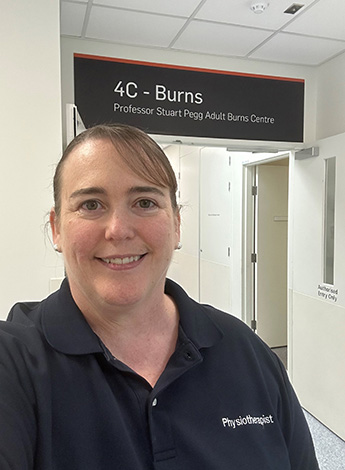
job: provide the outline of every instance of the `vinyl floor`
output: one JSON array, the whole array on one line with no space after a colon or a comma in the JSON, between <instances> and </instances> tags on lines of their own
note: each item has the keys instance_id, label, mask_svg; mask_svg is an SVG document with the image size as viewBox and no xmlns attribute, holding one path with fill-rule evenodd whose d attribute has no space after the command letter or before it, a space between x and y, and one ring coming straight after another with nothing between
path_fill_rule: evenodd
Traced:
<instances>
[{"instance_id":1,"label":"vinyl floor","mask_svg":"<svg viewBox=\"0 0 345 470\"><path fill-rule=\"evenodd\" d=\"M313 440L316 454L319 464L321 470L345 470L345 442L336 435L306 411L304 410L305 415L308 423Z\"/></svg>"}]
</instances>

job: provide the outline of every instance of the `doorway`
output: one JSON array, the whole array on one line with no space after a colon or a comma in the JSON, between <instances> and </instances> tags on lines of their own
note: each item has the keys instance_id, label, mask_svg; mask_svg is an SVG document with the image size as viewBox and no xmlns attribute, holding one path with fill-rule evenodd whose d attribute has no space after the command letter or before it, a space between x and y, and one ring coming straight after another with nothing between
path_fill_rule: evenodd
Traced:
<instances>
[{"instance_id":1,"label":"doorway","mask_svg":"<svg viewBox=\"0 0 345 470\"><path fill-rule=\"evenodd\" d=\"M257 162L245 168L247 195L245 203L246 220L245 235L245 252L247 261L245 265L245 287L246 321L271 348L282 348L287 346L287 338L288 284L287 280L288 266L288 208L289 158L286 154L277 158L271 158L267 161Z\"/></svg>"}]
</instances>

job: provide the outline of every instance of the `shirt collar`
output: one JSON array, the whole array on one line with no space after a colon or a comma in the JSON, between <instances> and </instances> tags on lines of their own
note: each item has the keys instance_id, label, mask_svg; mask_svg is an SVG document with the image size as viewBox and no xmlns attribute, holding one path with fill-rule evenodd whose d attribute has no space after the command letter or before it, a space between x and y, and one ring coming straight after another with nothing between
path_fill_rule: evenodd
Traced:
<instances>
[{"instance_id":1,"label":"shirt collar","mask_svg":"<svg viewBox=\"0 0 345 470\"><path fill-rule=\"evenodd\" d=\"M103 352L100 340L90 327L85 318L77 306L72 297L67 279L65 279L62 284L59 290L47 298L41 305L43 306L42 319L42 328L45 336L49 344L55 349L63 353L76 355Z\"/></svg>"},{"instance_id":2,"label":"shirt collar","mask_svg":"<svg viewBox=\"0 0 345 470\"><path fill-rule=\"evenodd\" d=\"M198 349L211 347L219 341L224 336L207 313L206 307L190 298L184 290L177 284L167 278L165 288L165 293L173 298L177 306L180 317L180 323L186 335L194 344Z\"/></svg>"},{"instance_id":3,"label":"shirt collar","mask_svg":"<svg viewBox=\"0 0 345 470\"><path fill-rule=\"evenodd\" d=\"M75 355L86 354L99 353L103 352L102 344L99 338L92 330L81 312L75 303L72 297L67 279L65 279L62 284L60 290L48 297L45 301L41 303L42 313L42 328L45 336L49 344L55 349L63 353ZM218 328L207 314L205 307L192 300L181 287L167 278L165 288L165 293L173 298L177 306L179 312L181 325L186 335L194 344L198 349L211 347L221 339L222 334Z\"/></svg>"}]
</instances>

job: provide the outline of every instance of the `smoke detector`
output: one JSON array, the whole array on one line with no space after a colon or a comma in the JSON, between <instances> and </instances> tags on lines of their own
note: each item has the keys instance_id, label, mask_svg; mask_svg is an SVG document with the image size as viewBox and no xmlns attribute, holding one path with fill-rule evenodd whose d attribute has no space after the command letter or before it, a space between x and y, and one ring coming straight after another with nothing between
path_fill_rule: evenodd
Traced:
<instances>
[{"instance_id":1,"label":"smoke detector","mask_svg":"<svg viewBox=\"0 0 345 470\"><path fill-rule=\"evenodd\" d=\"M251 9L254 13L259 14L263 13L267 8L269 5L269 3L265 2L256 2L258 3L254 3L251 5Z\"/></svg>"}]
</instances>

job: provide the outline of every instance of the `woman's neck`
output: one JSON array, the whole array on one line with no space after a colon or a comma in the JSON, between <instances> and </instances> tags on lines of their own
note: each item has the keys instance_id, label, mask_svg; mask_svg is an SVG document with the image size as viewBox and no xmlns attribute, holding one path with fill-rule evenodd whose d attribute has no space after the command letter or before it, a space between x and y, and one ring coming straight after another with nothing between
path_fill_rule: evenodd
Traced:
<instances>
[{"instance_id":1,"label":"woman's neck","mask_svg":"<svg viewBox=\"0 0 345 470\"><path fill-rule=\"evenodd\" d=\"M123 309L119 312L113 312L112 316L100 313L91 315L85 314L86 319L93 330L99 337L115 358L124 363L154 386L161 374L164 370L169 359L175 350L178 334L179 317L177 308L173 300L165 294L160 302L151 307L142 305L140 307Z\"/></svg>"}]
</instances>

